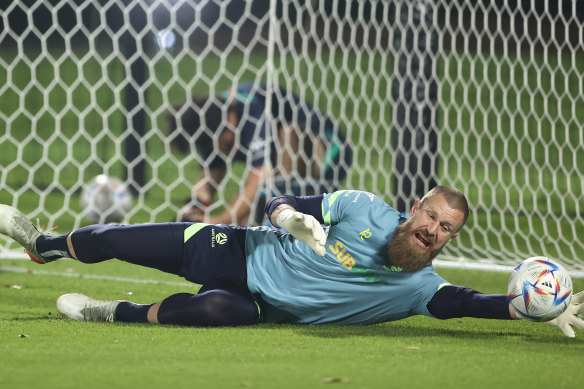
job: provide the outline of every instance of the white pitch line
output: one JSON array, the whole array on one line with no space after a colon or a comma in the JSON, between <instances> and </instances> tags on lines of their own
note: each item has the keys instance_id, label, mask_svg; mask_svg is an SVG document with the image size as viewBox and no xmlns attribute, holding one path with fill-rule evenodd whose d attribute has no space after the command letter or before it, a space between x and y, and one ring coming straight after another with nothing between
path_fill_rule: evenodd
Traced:
<instances>
[{"instance_id":1,"label":"white pitch line","mask_svg":"<svg viewBox=\"0 0 584 389\"><path fill-rule=\"evenodd\" d=\"M489 271L511 273L516 265L505 265L489 263L476 263L465 261L457 261L433 260L433 266L438 268L442 267L446 268L469 269L474 270ZM569 273L572 278L584 278L584 270L570 270Z\"/></svg>"},{"instance_id":2,"label":"white pitch line","mask_svg":"<svg viewBox=\"0 0 584 389\"><path fill-rule=\"evenodd\" d=\"M46 275L68 277L85 278L89 279L108 280L121 282L125 282L145 284L149 284L168 285L175 286L196 287L198 284L186 282L162 281L158 280L129 278L104 275L80 274L79 273L59 272L43 270L33 270L19 267L5 266L0 266L0 272L27 273L38 275Z\"/></svg>"}]
</instances>

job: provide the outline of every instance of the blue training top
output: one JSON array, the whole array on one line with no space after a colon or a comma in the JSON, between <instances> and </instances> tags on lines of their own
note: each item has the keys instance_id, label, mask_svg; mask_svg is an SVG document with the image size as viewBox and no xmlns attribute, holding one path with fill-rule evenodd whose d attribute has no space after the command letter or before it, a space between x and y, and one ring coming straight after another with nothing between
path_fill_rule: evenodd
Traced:
<instances>
[{"instance_id":1,"label":"blue training top","mask_svg":"<svg viewBox=\"0 0 584 389\"><path fill-rule=\"evenodd\" d=\"M249 290L262 301L263 321L272 322L327 324L368 324L396 320L419 314L432 316L425 307L442 284L449 284L436 273L430 264L422 270L412 272L390 265L388 254L388 244L401 220L398 212L376 196L368 192L347 190L325 195L322 201L322 218L328 226L325 257L320 257L307 245L297 240L290 234L283 234L264 227L250 227L246 234L247 281Z\"/></svg>"}]
</instances>

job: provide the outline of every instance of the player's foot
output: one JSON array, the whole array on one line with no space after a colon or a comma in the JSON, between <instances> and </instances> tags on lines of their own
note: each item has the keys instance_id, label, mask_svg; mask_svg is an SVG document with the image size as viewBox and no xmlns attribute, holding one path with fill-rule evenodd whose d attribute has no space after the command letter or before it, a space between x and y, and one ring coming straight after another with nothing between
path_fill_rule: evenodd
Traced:
<instances>
[{"instance_id":1,"label":"player's foot","mask_svg":"<svg viewBox=\"0 0 584 389\"><path fill-rule=\"evenodd\" d=\"M9 236L20 244L25 248L25 252L30 256L33 261L42 264L52 261L42 257L38 252L36 246L36 241L42 234L30 220L22 213L13 207L0 204L0 233Z\"/></svg>"},{"instance_id":2,"label":"player's foot","mask_svg":"<svg viewBox=\"0 0 584 389\"><path fill-rule=\"evenodd\" d=\"M63 295L58 298L56 303L58 312L64 316L79 321L115 322L114 321L115 312L118 305L122 301L106 300L99 300L77 293Z\"/></svg>"}]
</instances>

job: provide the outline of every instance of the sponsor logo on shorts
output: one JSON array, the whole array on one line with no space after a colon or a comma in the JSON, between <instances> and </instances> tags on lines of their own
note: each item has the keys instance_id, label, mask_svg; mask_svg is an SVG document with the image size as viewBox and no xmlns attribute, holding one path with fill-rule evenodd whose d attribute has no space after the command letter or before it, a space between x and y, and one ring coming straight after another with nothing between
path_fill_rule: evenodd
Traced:
<instances>
[{"instance_id":1,"label":"sponsor logo on shorts","mask_svg":"<svg viewBox=\"0 0 584 389\"><path fill-rule=\"evenodd\" d=\"M217 233L215 236L215 241L220 245L222 245L226 243L228 239L225 233Z\"/></svg>"},{"instance_id":2,"label":"sponsor logo on shorts","mask_svg":"<svg viewBox=\"0 0 584 389\"><path fill-rule=\"evenodd\" d=\"M228 239L227 235L224 233L220 232L216 233L215 229L211 227L211 247L215 247L216 245L217 244L222 245L226 243L227 243Z\"/></svg>"}]
</instances>

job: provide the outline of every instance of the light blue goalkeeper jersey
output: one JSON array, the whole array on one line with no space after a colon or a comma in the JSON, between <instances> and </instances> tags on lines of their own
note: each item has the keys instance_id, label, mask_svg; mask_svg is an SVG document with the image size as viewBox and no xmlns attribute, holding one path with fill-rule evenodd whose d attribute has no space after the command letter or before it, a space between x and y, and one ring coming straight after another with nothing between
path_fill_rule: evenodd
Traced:
<instances>
[{"instance_id":1,"label":"light blue goalkeeper jersey","mask_svg":"<svg viewBox=\"0 0 584 389\"><path fill-rule=\"evenodd\" d=\"M396 320L419 314L432 316L425 307L439 287L447 282L437 274L430 265L419 271L409 272L390 264L388 256L388 244L400 222L399 213L373 194L361 191L339 191L324 196L322 203L322 217L328 226L325 257L320 257L311 250L309 246L297 240L290 234L282 234L265 227L249 228L246 237L246 246L248 287L253 294L261 298L263 321L272 322L326 324L368 324Z\"/></svg>"}]
</instances>

